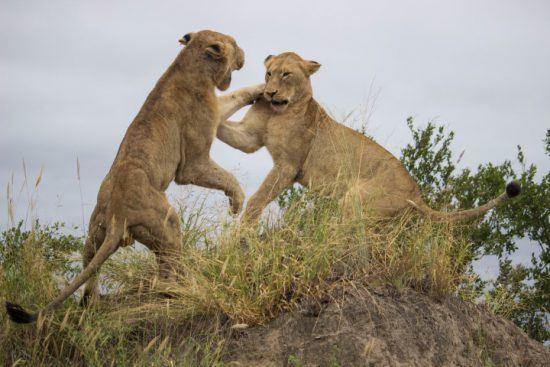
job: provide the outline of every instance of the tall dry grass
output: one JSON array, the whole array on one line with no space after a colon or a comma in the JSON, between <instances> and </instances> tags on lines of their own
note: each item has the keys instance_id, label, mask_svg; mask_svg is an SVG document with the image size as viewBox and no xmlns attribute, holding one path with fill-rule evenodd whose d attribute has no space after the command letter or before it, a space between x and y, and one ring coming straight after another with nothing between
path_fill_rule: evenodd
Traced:
<instances>
[{"instance_id":1,"label":"tall dry grass","mask_svg":"<svg viewBox=\"0 0 550 367\"><path fill-rule=\"evenodd\" d=\"M429 222L407 212L393 219L378 219L362 206L355 204L343 206L333 201L305 196L276 218L258 228L243 228L236 224L221 224L204 219L203 207L183 211L182 222L185 233L181 251L174 255L174 266L179 270L170 281L157 278L155 257L149 252L134 248L121 249L103 266L101 280L105 296L87 309L78 308L76 298L66 302L56 313L45 315L34 325L15 325L8 320L4 312L0 313L1 332L0 364L8 365L159 365L210 366L222 364L225 342L232 332L231 326L238 324L264 324L286 310L293 310L303 299L314 300L329 296L335 286L373 286L390 284L397 288L411 287L439 298L456 292L464 280L469 246L453 224ZM44 256L48 250L35 231L20 240L16 267L11 267L5 254L15 240L5 239L1 249L0 299L21 302L26 306L39 307L56 294L63 283L64 265L73 264L74 254L60 245L58 257Z\"/></svg>"}]
</instances>

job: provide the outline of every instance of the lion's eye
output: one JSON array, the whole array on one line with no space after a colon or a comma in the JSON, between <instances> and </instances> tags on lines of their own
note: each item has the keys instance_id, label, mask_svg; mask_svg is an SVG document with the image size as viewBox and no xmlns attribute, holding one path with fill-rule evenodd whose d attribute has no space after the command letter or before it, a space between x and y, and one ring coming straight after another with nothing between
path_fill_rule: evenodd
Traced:
<instances>
[{"instance_id":1,"label":"lion's eye","mask_svg":"<svg viewBox=\"0 0 550 367\"><path fill-rule=\"evenodd\" d=\"M268 71L267 74L268 77L271 77L271 72Z\"/></svg>"},{"instance_id":2,"label":"lion's eye","mask_svg":"<svg viewBox=\"0 0 550 367\"><path fill-rule=\"evenodd\" d=\"M292 73L288 72L284 72L282 75L283 79L284 78L290 75Z\"/></svg>"}]
</instances>

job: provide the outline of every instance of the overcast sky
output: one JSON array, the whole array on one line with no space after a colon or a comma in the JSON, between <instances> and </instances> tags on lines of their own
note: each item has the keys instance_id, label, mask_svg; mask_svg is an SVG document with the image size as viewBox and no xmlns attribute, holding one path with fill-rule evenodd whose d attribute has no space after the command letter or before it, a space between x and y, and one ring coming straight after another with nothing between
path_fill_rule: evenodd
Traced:
<instances>
[{"instance_id":1,"label":"overcast sky","mask_svg":"<svg viewBox=\"0 0 550 367\"><path fill-rule=\"evenodd\" d=\"M0 184L4 187L13 179L17 219L26 217L28 201L26 190L20 191L23 180L22 159L26 162L28 178L33 182L44 166L44 174L37 194L35 214L43 220L82 224L82 202L86 222L93 207L99 186L111 163L126 129L156 81L181 49L177 41L184 33L210 28L234 36L246 54L245 68L233 74L232 89L261 82L264 74L263 59L269 54L292 51L321 63L322 67L312 78L315 97L337 118L356 110L356 123L368 117L368 133L397 156L410 137L404 119L412 115L418 125L434 119L456 132L454 152L466 151L461 167L475 167L481 163L514 159L518 143L524 147L527 160L536 163L542 172L548 172L550 162L544 154L541 140L550 123L550 2L546 0L444 1L196 1L1 1L0 6ZM248 195L252 194L272 165L266 150L248 156L216 141L212 151L213 160L235 173ZM7 195L0 195L0 227L7 226ZM79 188L76 171L77 156L81 166L81 182ZM222 194L214 194L220 204L227 205ZM182 190L171 188L171 196L176 199Z\"/></svg>"}]
</instances>

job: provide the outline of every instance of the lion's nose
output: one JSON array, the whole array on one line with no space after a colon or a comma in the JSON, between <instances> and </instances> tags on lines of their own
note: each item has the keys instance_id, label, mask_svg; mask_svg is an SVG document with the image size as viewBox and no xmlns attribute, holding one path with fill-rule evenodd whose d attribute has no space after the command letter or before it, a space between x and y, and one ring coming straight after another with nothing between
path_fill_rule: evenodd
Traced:
<instances>
[{"instance_id":1,"label":"lion's nose","mask_svg":"<svg viewBox=\"0 0 550 367\"><path fill-rule=\"evenodd\" d=\"M266 94L271 97L273 97L277 94L278 90L274 90L276 91L267 91Z\"/></svg>"}]
</instances>

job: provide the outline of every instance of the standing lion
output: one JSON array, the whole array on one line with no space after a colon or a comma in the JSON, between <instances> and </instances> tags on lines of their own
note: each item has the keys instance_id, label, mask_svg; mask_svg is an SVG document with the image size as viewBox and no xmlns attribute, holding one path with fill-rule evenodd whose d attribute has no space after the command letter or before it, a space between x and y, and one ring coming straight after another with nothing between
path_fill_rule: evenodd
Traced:
<instances>
[{"instance_id":1,"label":"standing lion","mask_svg":"<svg viewBox=\"0 0 550 367\"><path fill-rule=\"evenodd\" d=\"M131 243L137 239L157 255L161 275L166 276L171 272L170 257L179 250L181 242L180 221L175 211L170 205L164 192L172 181L181 184L192 184L224 191L229 198L233 213L239 212L245 195L234 177L210 159L209 152L219 122L256 98L261 91L261 87L245 88L218 101L214 89L225 90L230 86L232 71L241 69L244 63L244 53L232 37L216 32L206 30L185 35L180 41L185 46L157 83L127 131L110 170L100 186L96 205L91 216L83 257L83 271L48 304L40 312L52 309L72 294L86 281L83 302L98 292L97 272L106 259L120 247ZM36 320L39 312L30 314L17 305L6 302L7 311L13 322L26 323Z\"/></svg>"}]
</instances>

